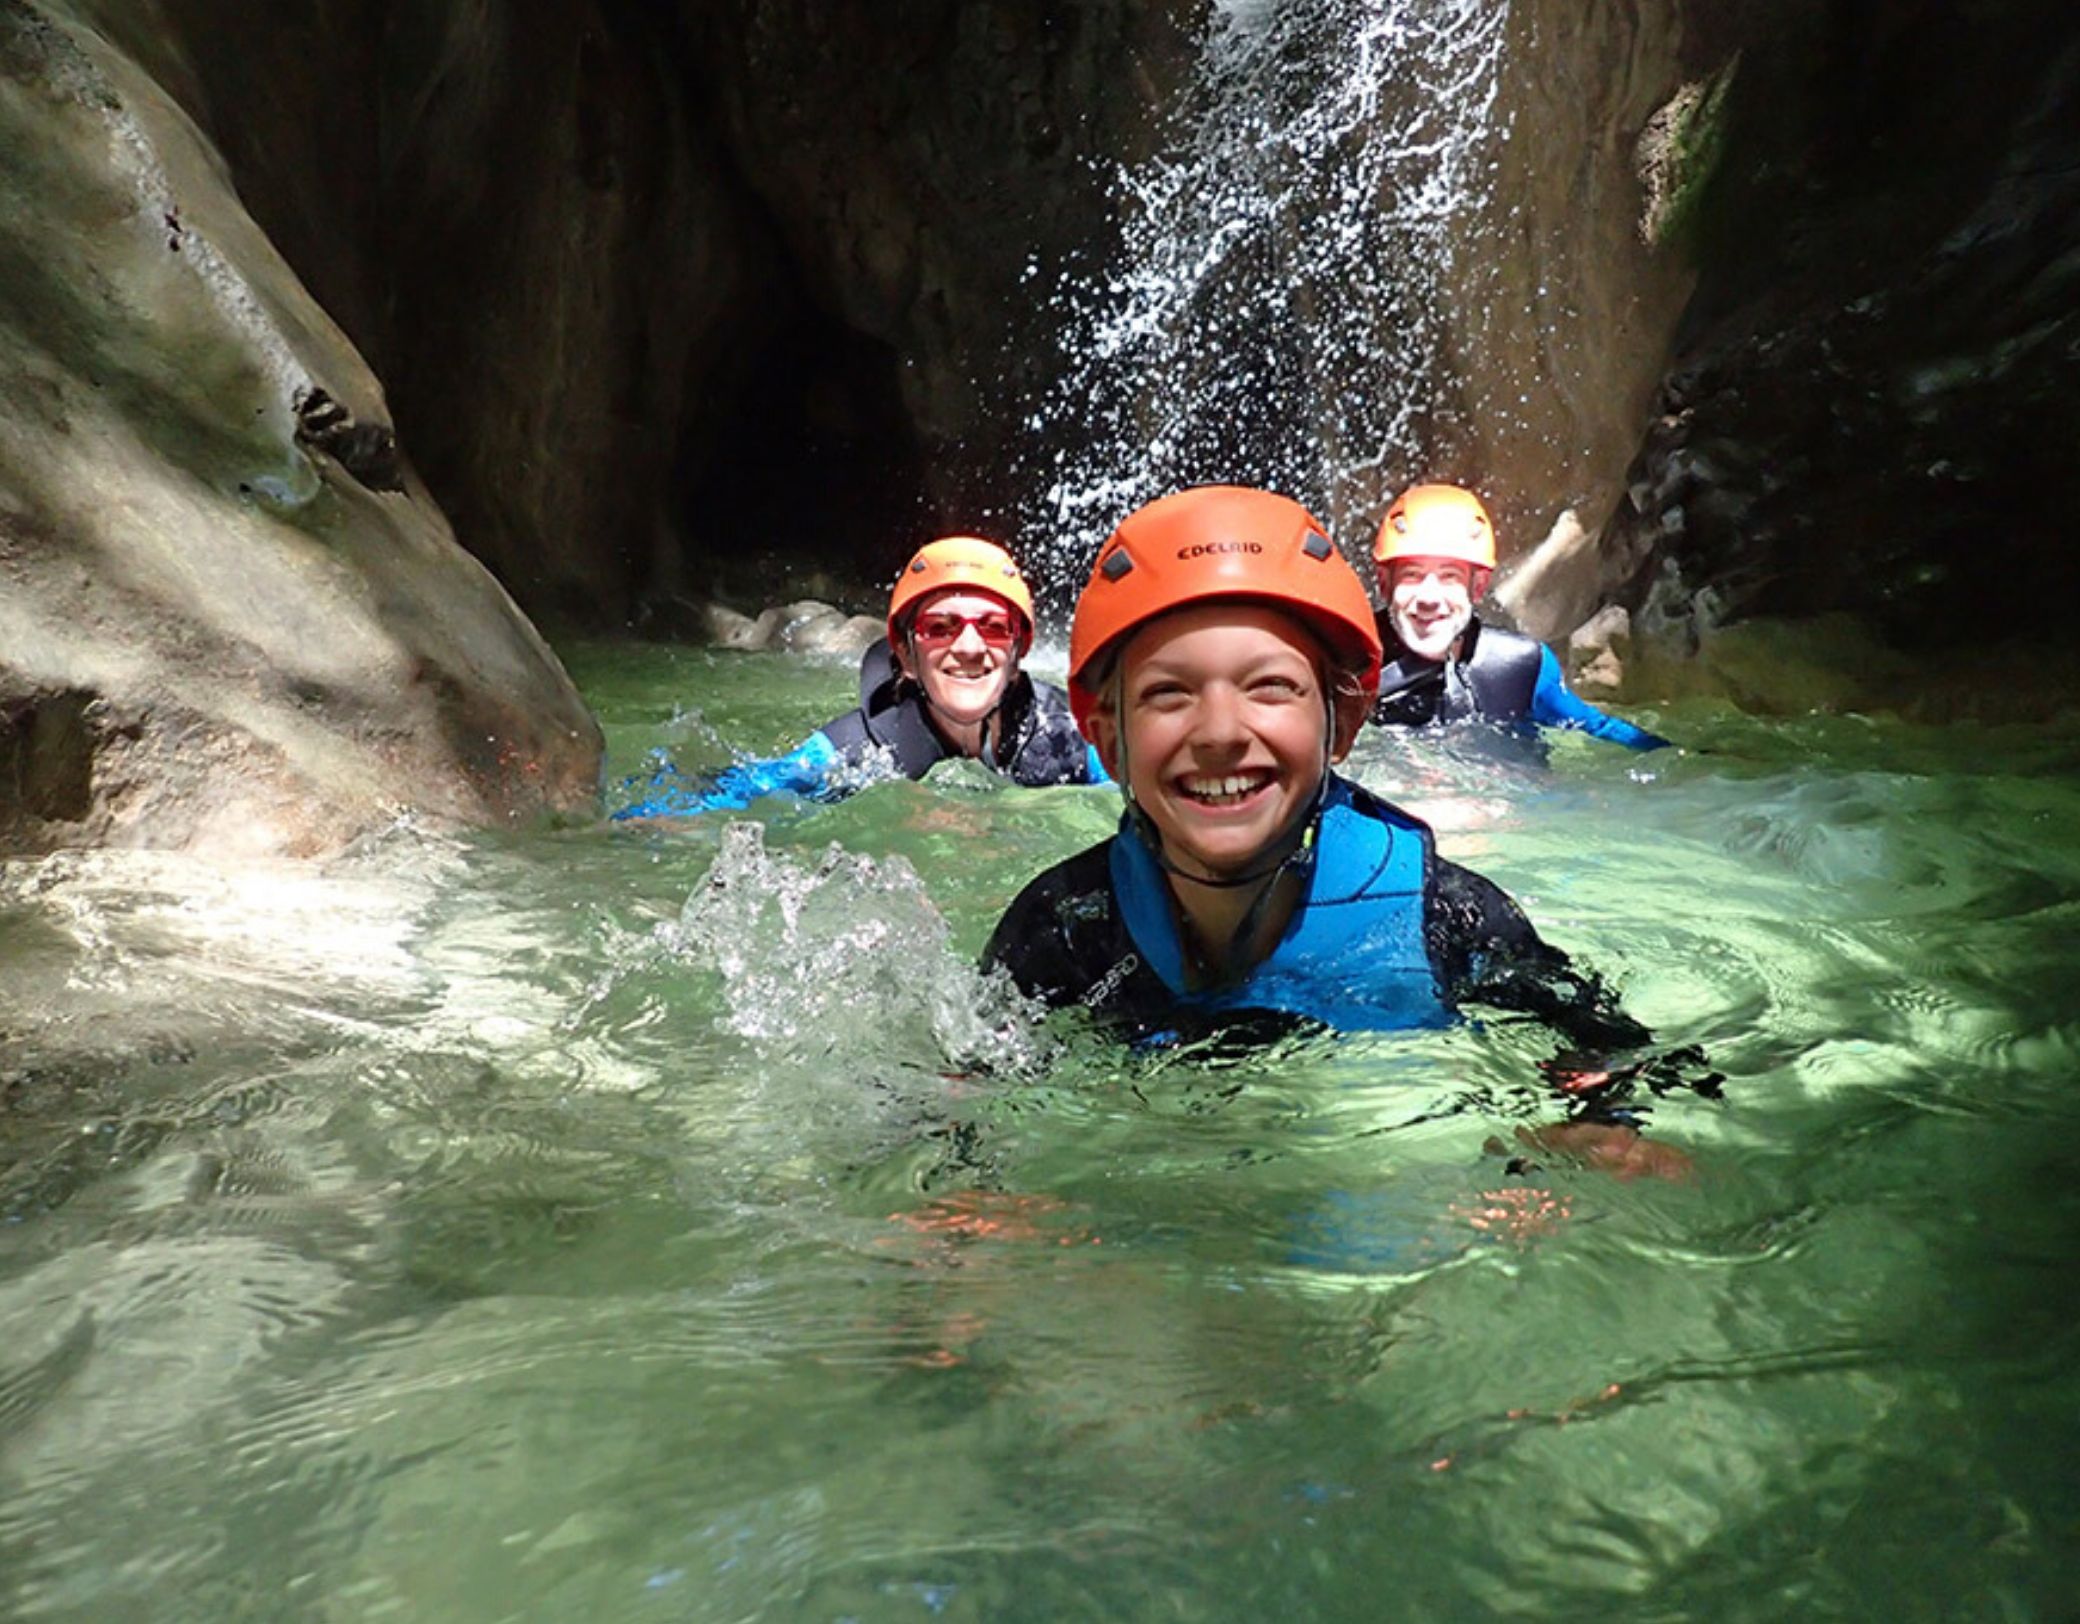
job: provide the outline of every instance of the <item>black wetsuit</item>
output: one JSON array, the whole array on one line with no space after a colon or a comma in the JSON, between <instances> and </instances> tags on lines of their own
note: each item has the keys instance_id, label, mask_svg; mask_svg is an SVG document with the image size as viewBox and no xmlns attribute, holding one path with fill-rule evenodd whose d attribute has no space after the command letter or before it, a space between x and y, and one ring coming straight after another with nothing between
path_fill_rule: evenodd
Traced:
<instances>
[{"instance_id":1,"label":"black wetsuit","mask_svg":"<svg viewBox=\"0 0 2080 1624\"><path fill-rule=\"evenodd\" d=\"M873 748L889 750L897 773L914 780L954 753L933 726L918 685L901 676L885 639L869 648L861 661L861 705L820 730L849 765L858 765ZM1036 683L1021 669L1008 684L998 710L998 742L988 765L1017 784L1032 787L1092 782L1090 748L1077 727L1064 691L1050 684Z\"/></svg>"},{"instance_id":2,"label":"black wetsuit","mask_svg":"<svg viewBox=\"0 0 2080 1624\"><path fill-rule=\"evenodd\" d=\"M938 762L956 754L932 725L918 684L900 677L885 639L866 650L860 669L860 706L827 724L783 757L740 762L704 780L688 781L667 762L650 776L636 802L612 815L617 820L690 815L706 811L742 809L763 796L791 794L824 801L842 800L872 778L879 756L900 776L919 780ZM1008 685L998 710L998 744L985 764L1018 785L1032 787L1107 781L1094 753L1078 731L1063 691L1018 672Z\"/></svg>"},{"instance_id":3,"label":"black wetsuit","mask_svg":"<svg viewBox=\"0 0 2080 1624\"><path fill-rule=\"evenodd\" d=\"M1010 904L984 954L985 965L1002 965L1026 994L1058 1007L1079 1005L1139 1036L1231 1025L1315 1023L1341 1029L1413 1028L1446 1024L1465 1001L1533 1014L1577 1045L1598 1050L1642 1044L1649 1034L1611 1004L1599 983L1574 971L1565 954L1543 942L1515 904L1492 881L1439 857L1427 825L1332 774L1317 831L1303 867L1304 899L1273 952L1234 986L1191 987L1167 879L1130 820L1117 835L1042 873Z\"/></svg>"},{"instance_id":4,"label":"black wetsuit","mask_svg":"<svg viewBox=\"0 0 2080 1624\"><path fill-rule=\"evenodd\" d=\"M1552 650L1530 638L1471 618L1454 654L1441 662L1410 653L1393 628L1390 615L1381 610L1377 622L1386 657L1380 688L1370 719L1378 725L1407 726L1474 721L1508 724L1531 723L1579 731L1635 749L1660 748L1669 741L1589 705L1567 688Z\"/></svg>"}]
</instances>

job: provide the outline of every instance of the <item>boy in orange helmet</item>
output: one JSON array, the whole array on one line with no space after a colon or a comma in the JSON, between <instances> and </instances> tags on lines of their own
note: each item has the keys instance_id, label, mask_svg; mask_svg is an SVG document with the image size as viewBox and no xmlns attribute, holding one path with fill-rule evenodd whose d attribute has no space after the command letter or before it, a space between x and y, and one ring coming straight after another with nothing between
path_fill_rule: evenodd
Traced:
<instances>
[{"instance_id":1,"label":"boy in orange helmet","mask_svg":"<svg viewBox=\"0 0 2080 1624\"><path fill-rule=\"evenodd\" d=\"M999 546L979 538L960 536L931 541L908 561L890 596L887 642L869 650L862 664L861 703L781 758L739 763L690 792L670 770L656 775L647 798L614 814L620 820L742 808L763 795L790 794L833 801L853 792L877 763L897 775L918 780L941 759L963 756L979 760L1017 784L1031 786L1104 781L1094 754L1081 738L1061 689L1031 680L1019 667L1034 632L1032 593L1012 560Z\"/></svg>"},{"instance_id":2,"label":"boy in orange helmet","mask_svg":"<svg viewBox=\"0 0 2080 1624\"><path fill-rule=\"evenodd\" d=\"M1029 993L1051 1002L1161 1019L1172 1011L1285 1011L1346 1028L1442 1025L1459 999L1475 995L1559 1017L1598 1043L1639 1041L1644 1030L1603 1003L1495 885L1437 855L1428 826L1336 775L1375 694L1382 658L1370 603L1356 574L1307 510L1284 496L1232 487L1200 487L1153 502L1125 520L1103 548L1077 606L1071 640L1069 701L1077 721L1127 798L1117 835L1037 878L1011 905L986 952Z\"/></svg>"},{"instance_id":3,"label":"boy in orange helmet","mask_svg":"<svg viewBox=\"0 0 2080 1624\"><path fill-rule=\"evenodd\" d=\"M1405 726L1472 720L1510 724L1524 721L1581 732L1638 750L1659 748L1670 742L1583 701L1567 687L1552 650L1526 636L1482 623L1475 611L1497 562L1493 527L1483 504L1469 491L1449 484L1414 485L1395 500L1382 523L1372 553L1385 606L1377 619L1386 668L1371 718L1376 724Z\"/></svg>"},{"instance_id":4,"label":"boy in orange helmet","mask_svg":"<svg viewBox=\"0 0 2080 1624\"><path fill-rule=\"evenodd\" d=\"M1010 904L983 955L1029 995L1054 1006L1081 1006L1143 1035L1271 1015L1359 1031L1444 1025L1467 1000L1531 1013L1588 1050L1639 1049L1651 1035L1539 937L1517 906L1492 882L1439 856L1428 826L1335 774L1377 691L1382 656L1370 602L1354 570L1300 504L1264 491L1202 486L1153 502L1125 520L1103 547L1077 605L1071 639L1069 700L1079 725L1125 793L1126 810L1116 835L1036 877ZM1669 1087L1686 1052L1622 1066L1563 1063L1552 1074L1581 1105L1601 1110L1599 1158L1628 1154L1636 1138L1613 1102L1634 1078Z\"/></svg>"}]
</instances>

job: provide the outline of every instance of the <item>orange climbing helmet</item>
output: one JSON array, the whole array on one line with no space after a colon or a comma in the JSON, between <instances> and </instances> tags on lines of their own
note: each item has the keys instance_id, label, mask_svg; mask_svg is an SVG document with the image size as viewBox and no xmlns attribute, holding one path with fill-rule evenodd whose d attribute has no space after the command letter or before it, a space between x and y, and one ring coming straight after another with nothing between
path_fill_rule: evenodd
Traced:
<instances>
[{"instance_id":1,"label":"orange climbing helmet","mask_svg":"<svg viewBox=\"0 0 2080 1624\"><path fill-rule=\"evenodd\" d=\"M1478 570L1494 570L1497 555L1492 523L1481 501L1470 491L1450 484L1419 484L1397 496L1383 520L1372 553L1377 565L1385 567L1402 558L1439 558L1463 562Z\"/></svg>"},{"instance_id":2,"label":"orange climbing helmet","mask_svg":"<svg viewBox=\"0 0 2080 1624\"><path fill-rule=\"evenodd\" d=\"M1143 506L1121 523L1105 543L1077 603L1070 637L1069 698L1079 727L1097 707L1104 655L1135 629L1175 609L1205 600L1232 598L1270 602L1300 617L1359 675L1369 703L1379 684L1382 650L1372 606L1356 572L1328 537L1325 528L1295 500L1261 490L1209 485L1179 492Z\"/></svg>"},{"instance_id":3,"label":"orange climbing helmet","mask_svg":"<svg viewBox=\"0 0 2080 1624\"><path fill-rule=\"evenodd\" d=\"M904 567L893 589L887 615L887 630L891 648L900 643L900 624L907 610L925 595L944 590L983 591L1005 600L1020 617L1019 653L1023 656L1033 639L1035 617L1031 591L1010 555L993 542L971 536L952 536L931 541L917 551Z\"/></svg>"}]
</instances>

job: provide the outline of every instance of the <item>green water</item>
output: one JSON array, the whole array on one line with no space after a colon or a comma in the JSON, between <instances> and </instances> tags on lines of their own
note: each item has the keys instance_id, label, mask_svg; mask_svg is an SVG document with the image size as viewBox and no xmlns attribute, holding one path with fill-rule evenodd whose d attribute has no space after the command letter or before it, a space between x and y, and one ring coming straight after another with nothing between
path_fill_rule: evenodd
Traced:
<instances>
[{"instance_id":1,"label":"green water","mask_svg":"<svg viewBox=\"0 0 2080 1624\"><path fill-rule=\"evenodd\" d=\"M1486 1144L1553 1115L1534 1083L1547 1036L1505 1021L1410 1037L1316 1040L1246 1057L1132 1056L1020 1017L967 968L1004 901L1036 869L1110 831L1108 791L1005 791L967 771L874 790L838 807L762 807L763 842L720 821L458 841L403 826L324 867L239 868L112 852L0 866L0 1616L28 1619L2069 1619L2080 1571L2080 1377L2069 1297L2080 1101L2080 728L1927 727L1848 716L1765 723L1696 701L1641 717L1710 753L1643 758L1563 739L1547 771L1371 738L1355 774L1436 818L1445 850L1507 886L1550 937L1605 971L1667 1042L1702 1042L1728 1078L1723 1103L1671 1095L1652 1130L1695 1160L1689 1182L1625 1181L1559 1167L1512 1178ZM572 666L606 722L616 780L661 746L691 765L784 746L848 702L849 673L775 657L585 648Z\"/></svg>"}]
</instances>

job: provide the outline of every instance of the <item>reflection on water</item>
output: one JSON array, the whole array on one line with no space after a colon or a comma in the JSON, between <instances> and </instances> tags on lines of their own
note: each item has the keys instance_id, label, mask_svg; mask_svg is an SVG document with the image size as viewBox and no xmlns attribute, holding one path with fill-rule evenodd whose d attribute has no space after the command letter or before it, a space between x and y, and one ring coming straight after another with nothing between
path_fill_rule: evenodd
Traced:
<instances>
[{"instance_id":1,"label":"reflection on water","mask_svg":"<svg viewBox=\"0 0 2080 1624\"><path fill-rule=\"evenodd\" d=\"M969 966L999 907L1032 871L1110 829L1107 791L1005 791L970 774L729 821L454 842L403 827L333 865L249 870L115 852L0 868L0 1592L10 1618L856 1618L1271 1617L1411 1617L2057 1617L2073 1563L2074 1330L2060 1291L2080 1217L2069 1171L2080 1041L2069 983L2080 935L2080 734L1818 719L1769 729L1703 706L1652 719L1714 753L1637 758L1563 738L1546 768L1431 739L1369 737L1354 770L1436 815L1445 847L1519 895L1547 934L1602 968L1669 1041L1702 1041L1729 1076L1726 1101L1661 1100L1652 1127L1698 1161L1690 1184L1622 1183L1558 1166L1514 1177L1489 1145L1553 1115L1536 1082L1546 1034L1498 1019L1437 1033L1140 1056L1023 1017ZM625 649L580 660L624 772L698 706L726 746L756 750L821 719L847 675L764 656L695 665Z\"/></svg>"}]
</instances>

